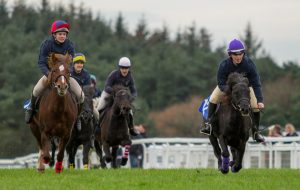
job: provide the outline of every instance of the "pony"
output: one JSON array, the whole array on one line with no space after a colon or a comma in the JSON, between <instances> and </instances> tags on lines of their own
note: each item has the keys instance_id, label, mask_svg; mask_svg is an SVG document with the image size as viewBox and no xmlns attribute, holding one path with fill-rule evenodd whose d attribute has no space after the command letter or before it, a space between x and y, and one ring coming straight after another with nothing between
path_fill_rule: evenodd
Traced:
<instances>
[{"instance_id":1,"label":"pony","mask_svg":"<svg viewBox=\"0 0 300 190\"><path fill-rule=\"evenodd\" d=\"M250 101L250 96L249 83L248 79L239 73L232 73L228 76L226 95L222 99L218 109L212 118L212 135L209 136L209 139L213 147L214 153L218 161L218 167L220 171L224 174L228 173L230 165L232 172L238 172L242 167L242 163L245 150L246 144L249 138L249 131L254 123L252 121L253 115L251 110ZM230 163L230 154L228 148L229 145L231 150L233 160Z\"/></svg>"},{"instance_id":2,"label":"pony","mask_svg":"<svg viewBox=\"0 0 300 190\"><path fill-rule=\"evenodd\" d=\"M67 145L66 149L67 155L68 153L69 168L72 169L75 167L75 156L78 148L82 143L83 147L83 161L84 169L88 170L89 154L90 149L94 147L94 136L95 128L94 130L95 123L94 125L93 110L93 97L95 93L95 88L91 86L87 85L88 86L83 86L83 91L85 95L82 112L81 112L79 117L81 121L82 128L79 131L76 126L73 128L70 139Z\"/></svg>"},{"instance_id":3,"label":"pony","mask_svg":"<svg viewBox=\"0 0 300 190\"><path fill-rule=\"evenodd\" d=\"M50 140L53 138L58 138L59 140L57 159L55 166L56 173L61 173L63 168L63 161L65 148L70 137L71 131L77 119L78 109L77 103L75 97L70 93L69 88L70 87L69 82L70 73L69 68L73 58L68 54L64 55L60 54L51 54L49 57L48 63L50 70L48 77L48 87L40 98L39 105L39 112L34 115L33 120L30 124L30 127L33 134L37 141L39 152L39 156L37 170L40 172L44 172L45 168L44 164L48 164L50 160Z\"/></svg>"},{"instance_id":4,"label":"pony","mask_svg":"<svg viewBox=\"0 0 300 190\"><path fill-rule=\"evenodd\" d=\"M129 133L127 119L133 106L132 104L133 98L128 88L121 85L115 85L112 92L111 96L108 97L107 101L107 105L100 117L101 118L99 124L100 128L100 132L96 136L95 146L97 153L100 158L101 166L102 168L106 167L106 162L105 164L104 159L107 163L112 162L112 168L117 168L117 151L120 145L125 148L125 151L123 152L122 159L120 164L123 166L127 164L128 158L129 150L132 143ZM102 149L106 155L102 158Z\"/></svg>"}]
</instances>

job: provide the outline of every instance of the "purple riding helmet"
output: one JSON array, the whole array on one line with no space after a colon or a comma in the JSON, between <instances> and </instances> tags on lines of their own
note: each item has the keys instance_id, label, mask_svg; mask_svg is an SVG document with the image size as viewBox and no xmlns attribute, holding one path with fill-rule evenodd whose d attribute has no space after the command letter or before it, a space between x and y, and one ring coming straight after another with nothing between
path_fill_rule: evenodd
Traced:
<instances>
[{"instance_id":1,"label":"purple riding helmet","mask_svg":"<svg viewBox=\"0 0 300 190\"><path fill-rule=\"evenodd\" d=\"M245 49L245 47L243 43L239 40L237 39L233 39L229 44L227 51L229 55L233 53L244 53Z\"/></svg>"}]
</instances>

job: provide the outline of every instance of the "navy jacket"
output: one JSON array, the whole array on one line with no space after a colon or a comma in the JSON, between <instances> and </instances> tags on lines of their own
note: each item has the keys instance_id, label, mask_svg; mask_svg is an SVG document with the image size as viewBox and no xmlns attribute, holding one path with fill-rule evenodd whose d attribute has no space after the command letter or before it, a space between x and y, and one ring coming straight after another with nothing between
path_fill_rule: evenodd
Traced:
<instances>
[{"instance_id":1,"label":"navy jacket","mask_svg":"<svg viewBox=\"0 0 300 190\"><path fill-rule=\"evenodd\" d=\"M135 97L137 97L137 91L135 85L135 83L130 71L129 72L127 76L125 77L122 76L120 71L118 70L113 70L109 75L106 81L104 90L109 94L111 94L112 90L112 87L115 85L122 85L126 87L129 87L131 94Z\"/></svg>"},{"instance_id":2,"label":"navy jacket","mask_svg":"<svg viewBox=\"0 0 300 190\"><path fill-rule=\"evenodd\" d=\"M261 87L260 77L258 73L255 65L253 61L245 55L244 56L241 63L236 65L233 63L231 58L228 58L224 60L220 63L218 71L217 76L218 85L221 91L224 91L226 84L227 79L230 73L236 72L244 74L244 76L248 78L249 82L249 84L253 89L258 102L263 102L263 97Z\"/></svg>"},{"instance_id":3,"label":"navy jacket","mask_svg":"<svg viewBox=\"0 0 300 190\"><path fill-rule=\"evenodd\" d=\"M40 49L38 60L38 65L44 75L47 76L50 71L48 65L48 56L52 53L64 54L69 53L73 58L74 56L74 46L72 42L68 39L66 39L64 43L60 43L56 42L53 36L50 36L49 38L42 42Z\"/></svg>"},{"instance_id":4,"label":"navy jacket","mask_svg":"<svg viewBox=\"0 0 300 190\"><path fill-rule=\"evenodd\" d=\"M70 73L72 78L73 77L76 80L80 86L90 85L91 83L91 78L89 72L87 70L83 69L82 70L80 73L76 73L74 68L73 66Z\"/></svg>"}]
</instances>

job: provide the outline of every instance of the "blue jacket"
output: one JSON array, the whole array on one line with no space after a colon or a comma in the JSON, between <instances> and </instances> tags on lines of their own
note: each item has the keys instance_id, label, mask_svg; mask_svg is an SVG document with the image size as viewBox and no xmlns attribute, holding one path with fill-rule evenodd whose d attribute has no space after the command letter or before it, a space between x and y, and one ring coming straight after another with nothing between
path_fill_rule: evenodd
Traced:
<instances>
[{"instance_id":1,"label":"blue jacket","mask_svg":"<svg viewBox=\"0 0 300 190\"><path fill-rule=\"evenodd\" d=\"M249 82L249 87L250 85L253 89L258 102L263 102L263 97L261 87L260 77L258 73L255 65L253 61L245 55L244 56L241 63L236 65L233 63L231 58L228 58L224 60L220 63L217 75L218 86L222 92L223 91L224 91L226 84L227 79L230 73L236 72L244 74L244 76L248 78Z\"/></svg>"},{"instance_id":2,"label":"blue jacket","mask_svg":"<svg viewBox=\"0 0 300 190\"><path fill-rule=\"evenodd\" d=\"M72 42L68 39L66 39L64 43L60 43L56 42L53 36L50 36L49 38L42 42L40 49L38 60L38 65L44 75L47 76L50 71L48 65L48 56L52 53L64 54L69 53L73 58L74 56L74 46Z\"/></svg>"},{"instance_id":3,"label":"blue jacket","mask_svg":"<svg viewBox=\"0 0 300 190\"><path fill-rule=\"evenodd\" d=\"M111 94L112 90L112 87L115 85L122 85L126 87L129 87L131 94L135 97L137 97L137 91L135 85L135 83L130 71L129 72L127 76L125 77L122 76L120 71L118 70L113 70L109 75L106 81L104 89L108 94Z\"/></svg>"},{"instance_id":4,"label":"blue jacket","mask_svg":"<svg viewBox=\"0 0 300 190\"><path fill-rule=\"evenodd\" d=\"M89 72L87 70L83 69L82 70L80 73L75 72L75 70L73 66L70 73L72 78L73 77L76 80L80 86L90 85L91 83L91 78Z\"/></svg>"}]
</instances>

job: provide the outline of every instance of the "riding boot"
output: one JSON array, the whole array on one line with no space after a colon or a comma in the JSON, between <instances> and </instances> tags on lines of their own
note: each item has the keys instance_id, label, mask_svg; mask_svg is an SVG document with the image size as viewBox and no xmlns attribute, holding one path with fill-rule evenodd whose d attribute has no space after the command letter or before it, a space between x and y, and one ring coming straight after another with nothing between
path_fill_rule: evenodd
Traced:
<instances>
[{"instance_id":1,"label":"riding boot","mask_svg":"<svg viewBox=\"0 0 300 190\"><path fill-rule=\"evenodd\" d=\"M129 131L130 133L130 135L134 136L138 136L136 135L140 134L136 132L134 128L133 119L133 115L131 111L127 119Z\"/></svg>"},{"instance_id":2,"label":"riding boot","mask_svg":"<svg viewBox=\"0 0 300 190\"><path fill-rule=\"evenodd\" d=\"M208 112L208 121L204 123L204 126L200 129L200 133L207 134L207 135L211 135L212 130L211 121L212 117L216 110L217 106L218 105L210 102L209 101Z\"/></svg>"},{"instance_id":3,"label":"riding boot","mask_svg":"<svg viewBox=\"0 0 300 190\"><path fill-rule=\"evenodd\" d=\"M83 103L80 103L78 106L78 114L76 124L76 128L77 126L78 131L81 131L81 118L80 117L83 105Z\"/></svg>"},{"instance_id":4,"label":"riding boot","mask_svg":"<svg viewBox=\"0 0 300 190\"><path fill-rule=\"evenodd\" d=\"M31 101L30 106L26 109L25 114L25 121L28 125L30 123L33 117L34 113L36 110L36 103L37 97L35 97L32 93L31 97Z\"/></svg>"},{"instance_id":5,"label":"riding boot","mask_svg":"<svg viewBox=\"0 0 300 190\"><path fill-rule=\"evenodd\" d=\"M254 125L252 125L252 136L255 141L256 139L256 142L261 143L265 142L265 140L263 136L259 133L258 128L260 124L260 112L253 112L254 118Z\"/></svg>"}]
</instances>

